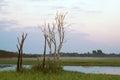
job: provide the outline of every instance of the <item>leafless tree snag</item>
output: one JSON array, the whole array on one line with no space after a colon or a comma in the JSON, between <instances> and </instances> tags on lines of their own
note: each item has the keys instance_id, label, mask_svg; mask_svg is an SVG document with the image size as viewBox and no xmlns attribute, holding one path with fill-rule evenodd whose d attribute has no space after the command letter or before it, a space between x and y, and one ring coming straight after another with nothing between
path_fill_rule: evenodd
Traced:
<instances>
[{"instance_id":1,"label":"leafless tree snag","mask_svg":"<svg viewBox=\"0 0 120 80\"><path fill-rule=\"evenodd\" d=\"M49 56L51 59L52 55L52 31L50 27L50 26L49 22L47 28L48 26L48 35L47 40L50 51L49 52Z\"/></svg>"},{"instance_id":2,"label":"leafless tree snag","mask_svg":"<svg viewBox=\"0 0 120 80\"><path fill-rule=\"evenodd\" d=\"M52 53L52 43L54 46L54 60L56 57L56 48L57 50L56 46L57 48L56 43L55 30L55 23L52 23L52 25L48 24L48 38L47 39L49 40L47 40L50 51L50 56Z\"/></svg>"},{"instance_id":3,"label":"leafless tree snag","mask_svg":"<svg viewBox=\"0 0 120 80\"><path fill-rule=\"evenodd\" d=\"M17 37L18 42L17 47L18 51L18 55L17 68L17 72L19 72L22 68L22 60L23 48L24 42L27 36L27 32L26 34L22 33L22 38L20 42L20 39Z\"/></svg>"},{"instance_id":4,"label":"leafless tree snag","mask_svg":"<svg viewBox=\"0 0 120 80\"><path fill-rule=\"evenodd\" d=\"M57 54L56 56L57 47L56 38L55 27L55 23L51 24L53 25L52 34L52 41L54 45L54 59L55 61Z\"/></svg>"},{"instance_id":5,"label":"leafless tree snag","mask_svg":"<svg viewBox=\"0 0 120 80\"><path fill-rule=\"evenodd\" d=\"M63 14L64 13L57 13L55 17L55 22L51 23L53 24L47 23L45 23L42 27L42 31L44 35L44 42L45 40L44 47L44 54L43 61L43 65L45 65L45 61L46 51L46 47L48 43L49 51L49 57L52 57L52 50L54 50L53 53L54 60L57 59L59 59L60 55L60 52L63 45L65 33L65 26L66 22L65 24L64 20L67 13Z\"/></svg>"},{"instance_id":6,"label":"leafless tree snag","mask_svg":"<svg viewBox=\"0 0 120 80\"><path fill-rule=\"evenodd\" d=\"M46 56L46 51L47 39L48 36L46 27L46 23L45 23L42 28L42 31L44 35L44 49L43 60L42 67L45 68Z\"/></svg>"},{"instance_id":7,"label":"leafless tree snag","mask_svg":"<svg viewBox=\"0 0 120 80\"><path fill-rule=\"evenodd\" d=\"M63 14L64 13L58 13L60 14L57 13L55 18L56 22L57 29L58 33L59 40L57 54L57 58L58 60L60 56L60 52L63 45L65 33L65 26L66 22L65 24L64 20L67 13Z\"/></svg>"}]
</instances>

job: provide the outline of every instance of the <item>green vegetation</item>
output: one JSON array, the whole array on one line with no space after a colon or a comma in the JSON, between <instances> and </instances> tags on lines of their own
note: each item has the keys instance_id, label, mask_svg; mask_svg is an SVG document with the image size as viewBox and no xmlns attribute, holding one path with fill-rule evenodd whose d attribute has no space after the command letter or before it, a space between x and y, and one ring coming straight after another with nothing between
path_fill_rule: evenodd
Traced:
<instances>
[{"instance_id":1,"label":"green vegetation","mask_svg":"<svg viewBox=\"0 0 120 80\"><path fill-rule=\"evenodd\" d=\"M120 66L120 59L60 59L61 64L64 65L71 65L80 66L78 65L87 66ZM15 58L8 58L6 59L5 57L4 59L0 59L0 64L16 64L17 63L17 59ZM23 64L30 64L31 65L36 64L37 60L36 58L23 58ZM42 62L42 60L39 61Z\"/></svg>"},{"instance_id":2,"label":"green vegetation","mask_svg":"<svg viewBox=\"0 0 120 80\"><path fill-rule=\"evenodd\" d=\"M40 71L38 72L49 73L58 73L62 71L63 71L63 69L59 61L57 60L47 60L45 66L43 68L42 63L39 63L42 61L38 61L38 63L34 64L31 69L31 70L36 72Z\"/></svg>"},{"instance_id":3,"label":"green vegetation","mask_svg":"<svg viewBox=\"0 0 120 80\"><path fill-rule=\"evenodd\" d=\"M95 74L87 74L75 72L68 72L64 71L60 73L56 74L52 73L53 74L49 73L46 73L46 74L39 72L33 72L27 71L22 73L18 73L13 71L8 71L4 72L0 72L0 80L119 80L120 78L120 76L116 75L109 75Z\"/></svg>"},{"instance_id":4,"label":"green vegetation","mask_svg":"<svg viewBox=\"0 0 120 80\"><path fill-rule=\"evenodd\" d=\"M62 61L62 65L71 65L80 66L78 65L85 66L120 66L120 59L63 59L65 60L60 60Z\"/></svg>"},{"instance_id":5,"label":"green vegetation","mask_svg":"<svg viewBox=\"0 0 120 80\"><path fill-rule=\"evenodd\" d=\"M0 59L0 64L16 64L17 62L17 58L4 58ZM34 59L27 58L29 59L26 58L24 59L23 60L23 64L32 64L36 63L36 60Z\"/></svg>"},{"instance_id":6,"label":"green vegetation","mask_svg":"<svg viewBox=\"0 0 120 80\"><path fill-rule=\"evenodd\" d=\"M64 71L60 69L58 69L57 73L56 70L53 69L57 69L53 67L56 65L52 66L52 64L54 63L46 61L48 62L45 63L50 64L48 68L48 66L44 69L48 72L42 73L42 72L38 70L39 71L37 71L33 69L37 69L36 67L39 65L36 66L36 65L30 70L26 70L26 69L21 73L19 73L15 71L6 71L0 72L0 80L119 80L120 78L120 76L118 75L113 75L97 74L86 74L78 72L72 72ZM102 60L98 59L99 60L85 59L62 59L60 60L63 66L64 65L83 65L90 66L94 65L105 66L111 65L109 66L120 66L120 59L106 59ZM11 58L13 59L0 59L0 64L16 64L17 60L16 58ZM37 60L33 58L32 59L30 58L26 59L28 58L23 58L23 64L36 64ZM40 61L42 64L42 59ZM51 71L49 71L47 70L49 70ZM56 72L53 72L54 71ZM39 66L38 69L39 67L40 68Z\"/></svg>"}]
</instances>

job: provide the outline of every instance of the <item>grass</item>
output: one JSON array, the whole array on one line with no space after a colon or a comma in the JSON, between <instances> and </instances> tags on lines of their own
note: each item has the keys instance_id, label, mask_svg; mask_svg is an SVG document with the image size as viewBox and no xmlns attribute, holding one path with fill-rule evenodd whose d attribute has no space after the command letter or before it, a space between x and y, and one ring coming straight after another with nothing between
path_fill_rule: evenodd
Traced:
<instances>
[{"instance_id":1,"label":"grass","mask_svg":"<svg viewBox=\"0 0 120 80\"><path fill-rule=\"evenodd\" d=\"M87 74L75 72L70 72L64 71L58 74L53 73L55 74L48 73L44 74L40 72L34 72L28 71L30 72L27 71L22 73L18 73L13 71L3 71L5 72L0 72L0 80L119 80L120 78L120 76L118 75L109 75L95 74Z\"/></svg>"},{"instance_id":2,"label":"grass","mask_svg":"<svg viewBox=\"0 0 120 80\"><path fill-rule=\"evenodd\" d=\"M0 59L0 64L16 64L17 62L17 58L4 58ZM36 63L36 59L34 58L23 58L23 64L28 64L32 65L32 64Z\"/></svg>"},{"instance_id":3,"label":"grass","mask_svg":"<svg viewBox=\"0 0 120 80\"><path fill-rule=\"evenodd\" d=\"M120 66L120 59L67 59L65 60L61 60L63 65L70 65L81 66L79 65L84 66Z\"/></svg>"},{"instance_id":4,"label":"grass","mask_svg":"<svg viewBox=\"0 0 120 80\"><path fill-rule=\"evenodd\" d=\"M81 66L79 65L86 66L120 66L120 59L62 59L60 60L62 65L68 65ZM0 59L0 64L16 64L17 63L17 59L15 58L6 58L8 59L4 58L2 59ZM23 60L23 64L28 64L32 65L36 63L37 61L37 59L33 58L24 58Z\"/></svg>"}]
</instances>

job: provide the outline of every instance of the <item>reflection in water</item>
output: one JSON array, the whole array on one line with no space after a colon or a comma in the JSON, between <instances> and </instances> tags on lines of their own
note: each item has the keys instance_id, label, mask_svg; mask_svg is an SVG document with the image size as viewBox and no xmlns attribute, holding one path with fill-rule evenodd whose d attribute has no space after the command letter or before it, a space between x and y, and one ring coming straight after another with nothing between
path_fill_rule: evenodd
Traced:
<instances>
[{"instance_id":1,"label":"reflection in water","mask_svg":"<svg viewBox=\"0 0 120 80\"><path fill-rule=\"evenodd\" d=\"M99 66L93 66L89 67L79 66L64 66L64 70L71 71L75 71L79 72L88 73L101 74L107 74L120 75L120 67L115 67L105 66L107 67Z\"/></svg>"}]
</instances>

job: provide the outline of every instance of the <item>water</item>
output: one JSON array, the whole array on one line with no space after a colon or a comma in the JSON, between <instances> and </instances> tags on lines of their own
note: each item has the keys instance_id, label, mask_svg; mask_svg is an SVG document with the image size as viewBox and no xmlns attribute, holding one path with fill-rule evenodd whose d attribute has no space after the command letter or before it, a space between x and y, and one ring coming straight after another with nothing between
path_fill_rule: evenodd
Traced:
<instances>
[{"instance_id":1,"label":"water","mask_svg":"<svg viewBox=\"0 0 120 80\"><path fill-rule=\"evenodd\" d=\"M8 65L2 65L4 64L0 65L0 71L5 71L12 70L16 70L16 65L10 65L12 64ZM23 67L28 68L32 67L29 65L23 65ZM3 68L3 66L4 66L4 67Z\"/></svg>"},{"instance_id":2,"label":"water","mask_svg":"<svg viewBox=\"0 0 120 80\"><path fill-rule=\"evenodd\" d=\"M64 66L63 69L67 71L71 71L80 72L86 73L99 74L109 74L116 75L120 75L120 67L116 67L106 66L89 66L91 67L85 66ZM16 70L16 65L0 65L0 71L5 71L12 70ZM32 66L30 65L23 65L23 67L29 68Z\"/></svg>"},{"instance_id":3,"label":"water","mask_svg":"<svg viewBox=\"0 0 120 80\"><path fill-rule=\"evenodd\" d=\"M71 71L81 72L86 73L99 74L109 74L116 75L120 75L120 67L116 67L106 66L102 67L104 66L93 66L89 67L81 66L64 66L64 70Z\"/></svg>"}]
</instances>

